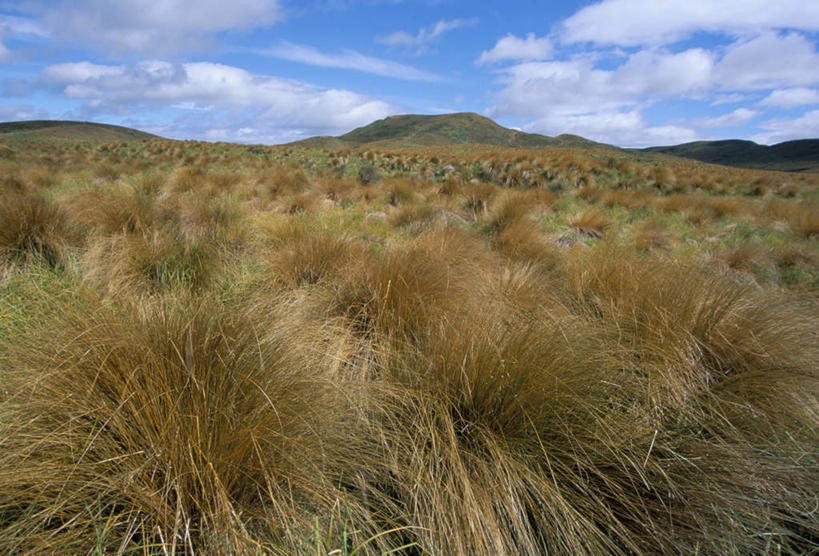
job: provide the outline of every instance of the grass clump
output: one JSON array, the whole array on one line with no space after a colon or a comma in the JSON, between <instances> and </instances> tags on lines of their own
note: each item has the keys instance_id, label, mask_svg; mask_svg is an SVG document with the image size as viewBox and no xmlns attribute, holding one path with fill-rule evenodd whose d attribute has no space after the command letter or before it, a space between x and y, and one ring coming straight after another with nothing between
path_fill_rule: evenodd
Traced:
<instances>
[{"instance_id":1,"label":"grass clump","mask_svg":"<svg viewBox=\"0 0 819 556\"><path fill-rule=\"evenodd\" d=\"M38 193L13 189L0 190L0 262L6 264L17 262L43 261L50 266L54 267L65 262L66 251L69 237L64 213L56 206L49 203Z\"/></svg>"},{"instance_id":2,"label":"grass clump","mask_svg":"<svg viewBox=\"0 0 819 556\"><path fill-rule=\"evenodd\" d=\"M326 383L321 364L305 349L285 349L295 324L292 319L259 321L249 312L237 311L205 298L184 300L164 298L148 303L102 306L94 297L81 292L53 308L54 298L29 303L29 311L54 317L16 329L2 344L2 399L0 426L0 545L11 552L84 552L93 540L100 551L159 550L224 553L255 552L274 542L287 543L286 528L305 524L302 513L326 503L322 496L332 497L332 483L324 478L327 462L342 461L357 435L345 429L345 400ZM330 440L342 433L343 443Z\"/></svg>"}]
</instances>

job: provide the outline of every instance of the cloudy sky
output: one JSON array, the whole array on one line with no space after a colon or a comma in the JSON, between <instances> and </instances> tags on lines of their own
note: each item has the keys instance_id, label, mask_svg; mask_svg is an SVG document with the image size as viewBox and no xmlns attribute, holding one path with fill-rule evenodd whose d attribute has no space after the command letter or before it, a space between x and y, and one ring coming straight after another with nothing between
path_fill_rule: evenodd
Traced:
<instances>
[{"instance_id":1,"label":"cloudy sky","mask_svg":"<svg viewBox=\"0 0 819 556\"><path fill-rule=\"evenodd\" d=\"M320 134L336 135L392 114L467 111L482 113L507 126L548 135L571 133L622 146L664 145L701 139L744 138L767 144L819 135L819 0L614 0L563 2L540 0L195 0L0 0L0 121L49 118L97 121L136 127L168 137L274 144Z\"/></svg>"}]
</instances>

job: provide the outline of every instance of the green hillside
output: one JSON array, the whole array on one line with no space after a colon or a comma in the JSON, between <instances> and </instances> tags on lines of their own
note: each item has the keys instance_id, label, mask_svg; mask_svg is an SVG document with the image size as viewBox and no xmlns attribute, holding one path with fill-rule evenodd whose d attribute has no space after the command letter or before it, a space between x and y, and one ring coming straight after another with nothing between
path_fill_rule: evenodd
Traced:
<instances>
[{"instance_id":1,"label":"green hillside","mask_svg":"<svg viewBox=\"0 0 819 556\"><path fill-rule=\"evenodd\" d=\"M92 141L99 142L122 141L130 141L154 138L157 136L134 129L115 125L86 122L54 120L33 120L32 121L0 122L0 139L51 139L73 141Z\"/></svg>"},{"instance_id":2,"label":"green hillside","mask_svg":"<svg viewBox=\"0 0 819 556\"><path fill-rule=\"evenodd\" d=\"M359 128L338 137L316 137L297 142L297 144L304 146L327 148L371 146L383 148L405 148L438 146L450 144L482 144L499 146L532 148L561 146L566 147L598 147L604 145L573 135L562 135L556 138L509 129L501 126L490 119L474 113L455 113L439 115L402 115L389 117Z\"/></svg>"},{"instance_id":3,"label":"green hillside","mask_svg":"<svg viewBox=\"0 0 819 556\"><path fill-rule=\"evenodd\" d=\"M738 140L700 141L673 146L651 147L643 151L658 153L693 159L704 162L747 168L792 171L819 172L819 139L806 139L785 142L770 146L760 145L751 141Z\"/></svg>"}]
</instances>

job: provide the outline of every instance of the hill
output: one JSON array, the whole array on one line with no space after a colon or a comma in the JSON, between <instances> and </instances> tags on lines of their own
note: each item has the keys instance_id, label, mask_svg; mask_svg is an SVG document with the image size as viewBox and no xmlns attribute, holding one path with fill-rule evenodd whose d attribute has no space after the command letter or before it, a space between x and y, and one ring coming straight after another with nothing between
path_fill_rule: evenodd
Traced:
<instances>
[{"instance_id":1,"label":"hill","mask_svg":"<svg viewBox=\"0 0 819 556\"><path fill-rule=\"evenodd\" d=\"M789 171L819 172L819 139L805 139L785 142L770 146L760 145L754 142L741 140L701 141L670 146L651 147L643 150L644 152L659 153L711 163L747 168Z\"/></svg>"},{"instance_id":2,"label":"hill","mask_svg":"<svg viewBox=\"0 0 819 556\"><path fill-rule=\"evenodd\" d=\"M130 141L155 138L155 135L134 129L115 125L86 122L55 120L31 120L33 121L0 122L0 138L41 139L53 139L75 141L94 141L98 142L121 141Z\"/></svg>"},{"instance_id":3,"label":"hill","mask_svg":"<svg viewBox=\"0 0 819 556\"><path fill-rule=\"evenodd\" d=\"M389 117L359 128L338 137L315 137L293 143L300 146L323 148L335 148L369 146L384 148L406 148L436 146L451 144L484 144L508 147L538 148L543 147L595 147L608 146L569 134L552 137L518 131L503 127L490 119L474 113L455 113L439 115L402 115Z\"/></svg>"}]
</instances>

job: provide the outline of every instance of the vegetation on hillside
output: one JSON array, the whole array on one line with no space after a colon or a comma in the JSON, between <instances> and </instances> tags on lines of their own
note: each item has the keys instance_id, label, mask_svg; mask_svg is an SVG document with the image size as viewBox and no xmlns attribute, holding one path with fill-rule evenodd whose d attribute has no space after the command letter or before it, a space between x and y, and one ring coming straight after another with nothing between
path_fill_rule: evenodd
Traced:
<instances>
[{"instance_id":1,"label":"vegetation on hillside","mask_svg":"<svg viewBox=\"0 0 819 556\"><path fill-rule=\"evenodd\" d=\"M59 120L29 120L31 121L0 122L0 138L4 141L18 141L24 139L41 141L49 139L67 141L85 141L104 142L141 140L155 138L157 136L130 128L107 124Z\"/></svg>"},{"instance_id":2,"label":"vegetation on hillside","mask_svg":"<svg viewBox=\"0 0 819 556\"><path fill-rule=\"evenodd\" d=\"M336 149L366 146L370 148L416 148L422 146L439 146L457 144L485 144L503 147L539 148L544 147L585 147L604 146L577 136L563 135L554 138L505 128L486 117L473 113L455 113L436 115L398 115L379 120L338 137L317 137L293 143L298 146Z\"/></svg>"},{"instance_id":3,"label":"vegetation on hillside","mask_svg":"<svg viewBox=\"0 0 819 556\"><path fill-rule=\"evenodd\" d=\"M473 145L409 150L319 149L148 140L100 144L0 138L0 553L449 554L813 553L819 548L817 518L819 391L819 178L813 175L741 170L670 159L666 166L617 151L554 148L530 150Z\"/></svg>"},{"instance_id":4,"label":"vegetation on hillside","mask_svg":"<svg viewBox=\"0 0 819 556\"><path fill-rule=\"evenodd\" d=\"M643 151L660 153L712 163L738 167L801 172L819 172L819 139L804 139L785 142L769 146L757 144L751 141L733 140L709 141L701 141L665 147L651 147Z\"/></svg>"}]
</instances>

